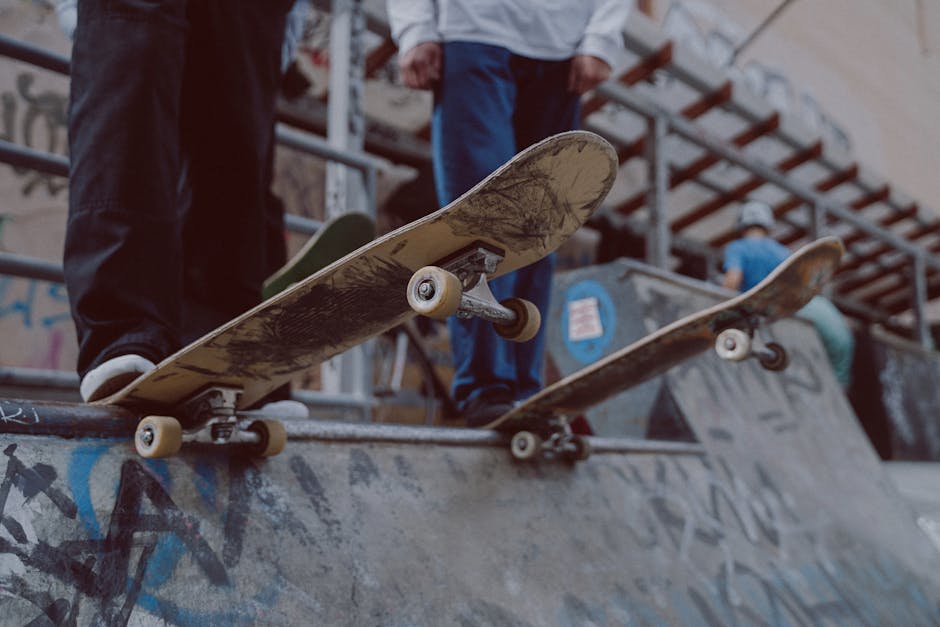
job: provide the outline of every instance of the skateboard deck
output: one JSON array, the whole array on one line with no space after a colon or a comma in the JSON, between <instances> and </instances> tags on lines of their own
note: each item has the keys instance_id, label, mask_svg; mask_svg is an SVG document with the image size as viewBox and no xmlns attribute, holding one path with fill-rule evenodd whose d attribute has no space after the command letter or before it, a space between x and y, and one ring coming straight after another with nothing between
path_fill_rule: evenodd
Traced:
<instances>
[{"instance_id":1,"label":"skateboard deck","mask_svg":"<svg viewBox=\"0 0 940 627\"><path fill-rule=\"evenodd\" d=\"M269 299L293 284L311 275L335 261L365 245L374 239L376 232L374 220L366 214L358 212L350 212L335 217L325 222L321 227L287 263L265 281L262 293L263 299Z\"/></svg>"},{"instance_id":2,"label":"skateboard deck","mask_svg":"<svg viewBox=\"0 0 940 627\"><path fill-rule=\"evenodd\" d=\"M814 297L835 272L843 253L843 246L837 238L827 236L797 250L755 287L724 302L678 320L543 389L485 427L514 433L512 453L516 458L527 459L538 454L537 448L545 448L543 433L556 436L548 446L552 451L559 440L571 440L558 429L559 424L575 417L588 408L665 372L674 366L713 347L726 359L739 360L749 355L750 338L759 326L794 314ZM769 344L759 355L766 368L780 369L786 365L785 352L781 346ZM576 440L572 446L562 446L561 451L579 458L586 456L584 440ZM725 343L716 344L720 336Z\"/></svg>"},{"instance_id":3,"label":"skateboard deck","mask_svg":"<svg viewBox=\"0 0 940 627\"><path fill-rule=\"evenodd\" d=\"M175 353L118 392L95 403L126 406L142 413L164 412L173 413L204 390L220 387L237 391L234 397L225 403L229 411L242 411L299 373L417 315L409 298L409 281L421 267L441 262L467 248L480 247L503 256L492 272L488 266L487 275L496 277L534 262L553 251L591 216L608 192L617 174L617 156L608 142L591 132L575 131L553 136L521 152L449 206L378 238L302 280ZM196 428L207 421L182 416L182 428Z\"/></svg>"}]
</instances>

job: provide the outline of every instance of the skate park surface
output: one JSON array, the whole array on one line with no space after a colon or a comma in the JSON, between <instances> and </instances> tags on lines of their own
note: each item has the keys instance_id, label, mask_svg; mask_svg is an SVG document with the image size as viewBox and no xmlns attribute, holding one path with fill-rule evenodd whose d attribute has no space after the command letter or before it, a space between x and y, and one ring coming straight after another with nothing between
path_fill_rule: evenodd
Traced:
<instances>
[{"instance_id":1,"label":"skate park surface","mask_svg":"<svg viewBox=\"0 0 940 627\"><path fill-rule=\"evenodd\" d=\"M688 361L644 387L605 403L589 416L597 434L592 457L574 465L553 459L527 464L512 461L504 436L479 430L308 421L287 424L290 440L283 454L267 460L189 449L169 460L143 460L134 453L125 417L65 404L0 400L0 462L0 614L8 624L260 624L519 625L940 624L940 517L929 467L881 464L836 382L812 326L797 319L775 323L766 336L788 347L792 364L782 373L766 372L752 361L726 364L710 353ZM716 290L656 274L624 261L558 277L549 347L560 375L722 297ZM672 434L670 443L651 439L650 434ZM573 312L584 327L572 333Z\"/></svg>"}]
</instances>

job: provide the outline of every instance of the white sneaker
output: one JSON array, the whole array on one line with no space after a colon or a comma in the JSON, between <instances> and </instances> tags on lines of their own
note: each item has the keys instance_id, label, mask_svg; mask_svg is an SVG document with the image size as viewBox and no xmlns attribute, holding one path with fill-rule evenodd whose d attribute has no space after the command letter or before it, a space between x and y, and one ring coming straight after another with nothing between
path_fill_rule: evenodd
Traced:
<instances>
[{"instance_id":1,"label":"white sneaker","mask_svg":"<svg viewBox=\"0 0 940 627\"><path fill-rule=\"evenodd\" d=\"M269 403L262 406L259 411L261 413L268 413L277 418L288 418L292 419L299 418L310 418L309 408L302 402L291 400L282 400Z\"/></svg>"},{"instance_id":2,"label":"white sneaker","mask_svg":"<svg viewBox=\"0 0 940 627\"><path fill-rule=\"evenodd\" d=\"M92 402L106 397L116 392L141 375L154 369L156 365L150 360L135 354L127 354L110 359L88 372L82 379L80 386L80 392L82 399L86 402Z\"/></svg>"}]
</instances>

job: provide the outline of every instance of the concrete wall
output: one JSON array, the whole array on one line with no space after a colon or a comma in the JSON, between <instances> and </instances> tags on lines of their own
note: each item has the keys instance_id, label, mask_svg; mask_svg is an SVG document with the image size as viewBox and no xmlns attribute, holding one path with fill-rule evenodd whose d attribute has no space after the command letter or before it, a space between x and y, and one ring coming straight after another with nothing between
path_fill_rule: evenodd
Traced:
<instances>
[{"instance_id":1,"label":"concrete wall","mask_svg":"<svg viewBox=\"0 0 940 627\"><path fill-rule=\"evenodd\" d=\"M748 438L735 434L709 455L599 455L573 468L563 465L522 466L511 463L505 449L292 441L281 457L261 463L217 456L199 458L190 453L169 462L141 462L123 442L87 440L65 441L22 436L0 436L4 456L0 541L0 610L9 622L22 624L44 617L53 624L89 624L101 619L110 624L504 624L725 624L754 621L930 625L940 620L937 554L879 475L860 475L858 462L835 458L844 470L806 486L794 453L762 461L743 451Z\"/></svg>"},{"instance_id":2,"label":"concrete wall","mask_svg":"<svg viewBox=\"0 0 940 627\"><path fill-rule=\"evenodd\" d=\"M935 352L927 352L917 346L877 336L860 334L857 340L859 358L854 368L857 385L853 386L852 400L869 436L884 459L914 461L940 461L940 421L937 416L940 405L940 356Z\"/></svg>"}]
</instances>

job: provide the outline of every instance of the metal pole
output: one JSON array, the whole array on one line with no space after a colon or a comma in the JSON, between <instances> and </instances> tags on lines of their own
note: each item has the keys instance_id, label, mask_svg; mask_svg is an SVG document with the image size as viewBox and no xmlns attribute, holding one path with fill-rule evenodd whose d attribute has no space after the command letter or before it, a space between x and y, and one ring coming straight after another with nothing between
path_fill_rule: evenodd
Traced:
<instances>
[{"instance_id":1,"label":"metal pole","mask_svg":"<svg viewBox=\"0 0 940 627\"><path fill-rule=\"evenodd\" d=\"M14 59L64 75L70 75L70 58L7 36L0 35L0 56Z\"/></svg>"},{"instance_id":2,"label":"metal pole","mask_svg":"<svg viewBox=\"0 0 940 627\"><path fill-rule=\"evenodd\" d=\"M361 151L364 145L365 127L362 103L365 57L362 40L365 33L365 17L361 0L332 0L331 7L329 100L327 110L327 132L329 144L342 151ZM372 397L371 341L325 362L321 367L322 391L328 394L349 394L360 399ZM375 215L367 186L371 188L373 179L338 163L329 163L327 167L326 188L326 217L333 217L354 209Z\"/></svg>"},{"instance_id":3,"label":"metal pole","mask_svg":"<svg viewBox=\"0 0 940 627\"><path fill-rule=\"evenodd\" d=\"M753 42L782 12L794 0L783 0L759 26L734 50L728 64L733 64L741 52Z\"/></svg>"},{"instance_id":4,"label":"metal pole","mask_svg":"<svg viewBox=\"0 0 940 627\"><path fill-rule=\"evenodd\" d=\"M0 140L0 162L16 167L25 168L46 174L68 177L69 173L69 161L66 156L49 153L12 143L6 140Z\"/></svg>"},{"instance_id":5,"label":"metal pole","mask_svg":"<svg viewBox=\"0 0 940 627\"><path fill-rule=\"evenodd\" d=\"M329 98L327 109L327 132L329 144L341 151L356 150L361 151L364 145L364 118L362 108L362 98L364 75L364 55L362 49L362 36L366 30L361 0L333 0L331 12ZM358 173L351 172L343 165L331 163L327 167L326 194L326 214L328 218L347 212L354 206L364 209L364 182Z\"/></svg>"},{"instance_id":6,"label":"metal pole","mask_svg":"<svg viewBox=\"0 0 940 627\"><path fill-rule=\"evenodd\" d=\"M927 282L925 257L923 253L913 256L913 304L916 338L923 348L927 350L933 350L934 345L925 310L927 299Z\"/></svg>"},{"instance_id":7,"label":"metal pole","mask_svg":"<svg viewBox=\"0 0 940 627\"><path fill-rule=\"evenodd\" d=\"M670 248L670 235L667 211L668 185L668 166L664 144L667 132L667 122L663 116L656 115L647 119L647 145L646 156L648 168L648 184L647 203L649 210L650 228L647 235L647 263L666 270Z\"/></svg>"},{"instance_id":8,"label":"metal pole","mask_svg":"<svg viewBox=\"0 0 940 627\"><path fill-rule=\"evenodd\" d=\"M826 235L827 229L826 209L824 203L821 199L808 205L810 221L810 227L809 232L813 240L818 239Z\"/></svg>"}]
</instances>

